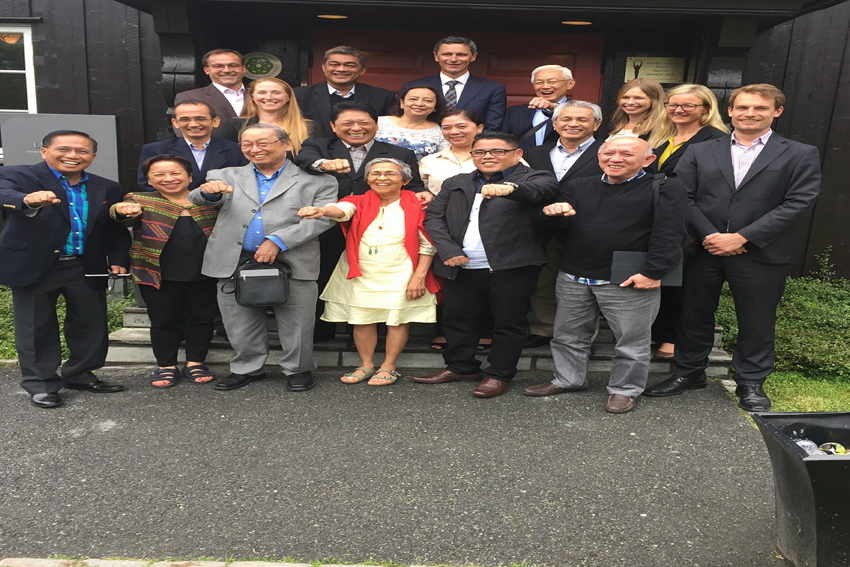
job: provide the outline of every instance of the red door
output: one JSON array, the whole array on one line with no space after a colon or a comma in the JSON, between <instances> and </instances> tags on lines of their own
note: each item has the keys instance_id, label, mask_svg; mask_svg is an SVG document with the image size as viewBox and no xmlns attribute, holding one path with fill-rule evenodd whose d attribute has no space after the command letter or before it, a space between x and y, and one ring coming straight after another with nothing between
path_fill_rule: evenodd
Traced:
<instances>
[{"instance_id":1,"label":"red door","mask_svg":"<svg viewBox=\"0 0 850 567\"><path fill-rule=\"evenodd\" d=\"M527 102L533 94L530 78L531 71L538 66L552 64L561 65L571 69L577 85L569 94L572 99L599 102L602 78L601 69L604 35L533 34L475 34L472 38L478 46L478 57L470 68L472 74L504 84L507 89L509 106ZM324 51L337 45L352 45L361 50L367 58L367 71L360 81L397 92L403 83L410 80L439 73L439 68L433 57L434 43L449 33L372 30L332 30L320 29L311 31L311 41L313 52L313 66L310 71L310 84L325 80L321 68Z\"/></svg>"}]
</instances>

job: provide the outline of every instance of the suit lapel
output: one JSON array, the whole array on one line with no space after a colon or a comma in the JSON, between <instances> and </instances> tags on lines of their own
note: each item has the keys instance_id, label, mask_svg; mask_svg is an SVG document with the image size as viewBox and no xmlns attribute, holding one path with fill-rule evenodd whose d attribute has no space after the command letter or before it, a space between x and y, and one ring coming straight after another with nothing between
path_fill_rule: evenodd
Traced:
<instances>
[{"instance_id":1,"label":"suit lapel","mask_svg":"<svg viewBox=\"0 0 850 567\"><path fill-rule=\"evenodd\" d=\"M203 161L203 166L200 173L204 175L211 170L218 169L226 163L226 158L222 156L227 152L227 148L222 144L220 139L215 138L211 138L210 142Z\"/></svg>"},{"instance_id":2,"label":"suit lapel","mask_svg":"<svg viewBox=\"0 0 850 567\"><path fill-rule=\"evenodd\" d=\"M88 214L86 226L86 235L90 234L94 226L102 208L105 203L106 190L102 183L90 177L86 185L87 198L89 203L88 208Z\"/></svg>"},{"instance_id":3,"label":"suit lapel","mask_svg":"<svg viewBox=\"0 0 850 567\"><path fill-rule=\"evenodd\" d=\"M247 197L260 206L258 187L253 166L250 164L243 167L240 173L240 179L233 191L241 191Z\"/></svg>"},{"instance_id":4,"label":"suit lapel","mask_svg":"<svg viewBox=\"0 0 850 567\"><path fill-rule=\"evenodd\" d=\"M267 195L264 204L269 202L270 200L283 194L296 183L296 179L299 173L298 167L293 162L288 162L286 166L277 179Z\"/></svg>"},{"instance_id":5,"label":"suit lapel","mask_svg":"<svg viewBox=\"0 0 850 567\"><path fill-rule=\"evenodd\" d=\"M207 91L209 96L211 105L215 108L221 119L231 118L236 116L236 114L228 99L212 84L210 84Z\"/></svg>"},{"instance_id":6,"label":"suit lapel","mask_svg":"<svg viewBox=\"0 0 850 567\"><path fill-rule=\"evenodd\" d=\"M551 150L555 147L556 143L545 143L537 148L540 148L533 150L541 152L541 159L545 164L546 171L554 174L554 167L549 156Z\"/></svg>"},{"instance_id":7,"label":"suit lapel","mask_svg":"<svg viewBox=\"0 0 850 567\"><path fill-rule=\"evenodd\" d=\"M729 136L719 139L719 142L714 144L712 148L713 153L720 170L727 182L731 190L735 191L734 171L731 157L730 140Z\"/></svg>"},{"instance_id":8,"label":"suit lapel","mask_svg":"<svg viewBox=\"0 0 850 567\"><path fill-rule=\"evenodd\" d=\"M330 96L326 82L323 82L312 89L312 99L317 111L317 116L330 116L331 110L331 105ZM321 124L321 129L324 132L330 129L329 124ZM355 99L357 96L357 88L355 91Z\"/></svg>"},{"instance_id":9,"label":"suit lapel","mask_svg":"<svg viewBox=\"0 0 850 567\"><path fill-rule=\"evenodd\" d=\"M601 140L597 139L578 157L576 161L563 178L568 179L578 171L586 164L592 160L598 160L598 150L603 142Z\"/></svg>"},{"instance_id":10,"label":"suit lapel","mask_svg":"<svg viewBox=\"0 0 850 567\"><path fill-rule=\"evenodd\" d=\"M784 138L779 137L777 134L773 133L765 146L753 163L738 188L740 190L756 175L770 163L783 153L787 148L787 144Z\"/></svg>"},{"instance_id":11,"label":"suit lapel","mask_svg":"<svg viewBox=\"0 0 850 567\"><path fill-rule=\"evenodd\" d=\"M458 106L462 103L466 104L471 100L475 98L482 89L482 81L480 78L470 75L466 85L464 85L460 98L458 100Z\"/></svg>"},{"instance_id":12,"label":"suit lapel","mask_svg":"<svg viewBox=\"0 0 850 567\"><path fill-rule=\"evenodd\" d=\"M37 175L40 179L43 190L53 191L62 202L58 205L50 205L56 208L63 217L70 225L70 215L67 195L61 184L47 164L46 162L42 162L42 168L37 171Z\"/></svg>"},{"instance_id":13,"label":"suit lapel","mask_svg":"<svg viewBox=\"0 0 850 567\"><path fill-rule=\"evenodd\" d=\"M191 163L193 179L204 179L201 176L203 172L198 167L193 153L185 139L186 138L175 138L170 145L169 151L174 154L185 158ZM209 155L209 146L204 161L205 166ZM212 147L212 141L210 145Z\"/></svg>"}]
</instances>

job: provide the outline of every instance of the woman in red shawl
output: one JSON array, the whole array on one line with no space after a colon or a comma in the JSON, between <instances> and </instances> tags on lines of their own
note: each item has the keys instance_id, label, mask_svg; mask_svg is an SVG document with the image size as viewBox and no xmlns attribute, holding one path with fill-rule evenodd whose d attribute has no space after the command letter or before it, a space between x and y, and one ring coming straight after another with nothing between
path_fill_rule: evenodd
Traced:
<instances>
[{"instance_id":1,"label":"woman in red shawl","mask_svg":"<svg viewBox=\"0 0 850 567\"><path fill-rule=\"evenodd\" d=\"M341 257L321 297L325 302L325 310L321 319L332 322L346 322L354 326L354 342L361 360L361 366L341 377L342 382L352 384L368 381L369 386L393 385L401 376L396 369L396 362L408 339L410 322L432 323L436 321L436 300L434 294L440 288L430 269L435 251L423 226L424 212L414 192L401 190L412 178L409 166L397 159L379 158L366 164L365 175L371 190L365 194L345 197L338 203L320 207L305 207L298 211L299 216L310 219L328 217L341 222L346 238L346 251ZM387 324L386 355L380 367L376 369L373 359L378 337L377 322Z\"/></svg>"}]
</instances>

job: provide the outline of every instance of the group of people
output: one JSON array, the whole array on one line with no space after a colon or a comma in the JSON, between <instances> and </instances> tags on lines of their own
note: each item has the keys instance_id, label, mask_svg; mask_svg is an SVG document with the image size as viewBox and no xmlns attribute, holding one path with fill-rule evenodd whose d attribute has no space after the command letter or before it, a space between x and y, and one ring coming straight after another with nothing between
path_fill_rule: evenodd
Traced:
<instances>
[{"instance_id":1,"label":"group of people","mask_svg":"<svg viewBox=\"0 0 850 567\"><path fill-rule=\"evenodd\" d=\"M339 377L346 384L392 385L401 377L396 363L408 340L410 323L439 323L441 334L432 345L443 352L445 370L410 379L427 384L478 380L473 395L487 399L506 392L524 347L551 346L555 369L552 381L524 389L528 396L548 396L586 389L591 344L602 315L614 333L615 350L604 409L614 414L632 411L639 395L668 396L704 386L721 286L727 280L735 299L740 332L733 360L741 408L767 411L771 404L761 386L773 369L775 315L791 253L791 225L814 205L821 182L817 149L778 136L770 126L783 111L784 95L775 86L760 84L739 87L728 99L731 135L712 91L691 83L665 90L653 80L637 79L624 83L607 132L600 106L568 97L576 82L568 68L547 64L531 72L532 99L506 109L505 87L468 73L478 51L470 39L450 35L433 48L440 74L406 83L398 94L359 82L367 67L362 53L347 45L327 50L322 67L326 82L294 89L279 79L265 78L243 86L244 62L239 52L217 48L202 58L210 86L178 94L171 119L177 138L143 146L137 191L126 194L118 184L85 172L96 155L97 143L82 131L51 132L43 140L44 164L0 168L0 199L7 222L0 236L0 283L12 286L22 384L37 407L57 407L62 386L106 393L122 390L91 373L105 363L106 346L105 276L129 274L139 286L151 320L151 341L158 365L149 382L155 388L170 388L182 380L230 391L263 377L269 352L266 308L242 306L232 292L234 272L246 261L289 266L289 300L273 308L283 355L279 362L291 392L314 387L312 343L334 337L338 323L348 323L361 365ZM217 380L204 364L218 315L235 352L228 376ZM65 330L71 357L61 367L55 303L61 293L68 303ZM648 368L653 352L656 357L676 360L673 376L647 388ZM387 326L385 356L376 362L379 323ZM186 364L180 371L176 354L185 340ZM485 368L475 355L489 345Z\"/></svg>"}]
</instances>

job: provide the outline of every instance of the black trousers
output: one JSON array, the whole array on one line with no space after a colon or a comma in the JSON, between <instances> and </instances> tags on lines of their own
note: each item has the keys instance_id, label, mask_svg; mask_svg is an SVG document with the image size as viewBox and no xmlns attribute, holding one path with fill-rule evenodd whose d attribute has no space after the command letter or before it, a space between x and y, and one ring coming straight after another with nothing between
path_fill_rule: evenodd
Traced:
<instances>
[{"instance_id":1,"label":"black trousers","mask_svg":"<svg viewBox=\"0 0 850 567\"><path fill-rule=\"evenodd\" d=\"M488 305L493 317L492 345L488 354L488 366L482 371L486 377L508 381L516 375L518 362L526 335L531 294L536 288L540 266L529 266L515 269L491 271L487 269L460 269L455 280L445 280L443 290L444 296L442 328L448 344L443 354L448 370L460 374L473 374L481 371L481 364L475 357L479 339L482 335L482 317Z\"/></svg>"},{"instance_id":2,"label":"black trousers","mask_svg":"<svg viewBox=\"0 0 850 567\"><path fill-rule=\"evenodd\" d=\"M698 376L708 365L708 358L714 342L714 317L718 304L723 282L728 281L734 300L739 331L736 348L733 354L734 378L740 384L761 384L774 369L776 309L784 291L788 264L763 264L748 260L745 254L733 256L715 256L703 251L686 260L683 279L684 298L682 317L682 328L676 350L676 363L674 374L689 377Z\"/></svg>"},{"instance_id":3,"label":"black trousers","mask_svg":"<svg viewBox=\"0 0 850 567\"><path fill-rule=\"evenodd\" d=\"M661 286L661 299L659 311L651 328L652 340L659 344L666 343L677 344L681 328L682 306L684 294L682 286Z\"/></svg>"},{"instance_id":4,"label":"black trousers","mask_svg":"<svg viewBox=\"0 0 850 567\"><path fill-rule=\"evenodd\" d=\"M31 395L42 393L56 393L66 384L82 384L94 382L97 378L90 372L103 366L108 348L108 333L105 289L93 289L85 277L82 263L78 258L65 261L56 261L40 280L27 287L12 287L15 328L15 339L22 376L21 386ZM61 367L61 376L56 372L61 362L61 346L56 305L61 294L66 302L64 333L69 351L69 358Z\"/></svg>"},{"instance_id":5,"label":"black trousers","mask_svg":"<svg viewBox=\"0 0 850 567\"><path fill-rule=\"evenodd\" d=\"M320 244L320 271L317 281L319 296L323 292L342 254L345 250L345 240L341 228L336 224L319 236ZM314 334L315 338L320 341L333 339L335 336L337 324L319 319L324 311L324 301L318 298L316 308L316 318Z\"/></svg>"},{"instance_id":6,"label":"black trousers","mask_svg":"<svg viewBox=\"0 0 850 567\"><path fill-rule=\"evenodd\" d=\"M204 362L207 355L214 330L214 319L218 310L217 301L216 279L206 278L198 281L184 282L164 280L159 289L146 285L140 285L139 288L145 301L151 323L150 334L153 351L159 367L176 366L178 351L181 340L185 339L186 362Z\"/></svg>"}]
</instances>

